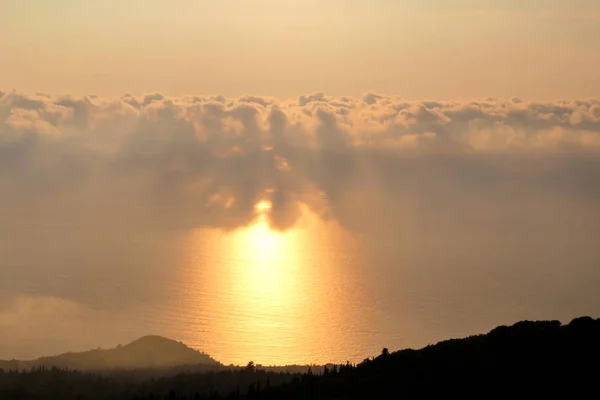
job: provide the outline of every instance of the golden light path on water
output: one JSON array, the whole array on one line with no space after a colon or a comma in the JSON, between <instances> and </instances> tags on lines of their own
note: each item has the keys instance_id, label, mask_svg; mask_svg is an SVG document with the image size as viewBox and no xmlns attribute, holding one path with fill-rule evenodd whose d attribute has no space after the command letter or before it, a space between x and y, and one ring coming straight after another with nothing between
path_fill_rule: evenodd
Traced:
<instances>
[{"instance_id":1,"label":"golden light path on water","mask_svg":"<svg viewBox=\"0 0 600 400\"><path fill-rule=\"evenodd\" d=\"M338 250L343 242L347 245L351 239L338 227L326 224L305 208L300 222L292 229L282 232L272 230L267 223L268 203L258 203L257 218L253 225L230 232L201 229L190 233L184 279L186 283L178 309L182 311L180 331L182 340L196 348L201 349L223 363L244 364L251 360L258 364L273 365L355 360L377 352L377 330L368 296L368 291L361 285L360 268L347 268L353 262Z\"/></svg>"}]
</instances>

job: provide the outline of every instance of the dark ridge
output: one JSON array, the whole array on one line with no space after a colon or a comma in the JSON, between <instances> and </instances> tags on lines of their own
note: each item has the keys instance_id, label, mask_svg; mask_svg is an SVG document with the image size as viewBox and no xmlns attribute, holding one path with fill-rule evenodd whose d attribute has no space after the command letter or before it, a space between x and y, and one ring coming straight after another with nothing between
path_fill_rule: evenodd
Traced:
<instances>
[{"instance_id":1,"label":"dark ridge","mask_svg":"<svg viewBox=\"0 0 600 400\"><path fill-rule=\"evenodd\" d=\"M379 356L365 360L357 365L348 364L340 366L334 371L328 371L321 376L306 377L275 389L260 399L371 399L452 397L463 398L536 398L561 395L571 398L582 398L598 392L597 382L600 375L600 319L581 317L573 320L567 325L561 325L561 321L522 321L510 326L499 326L486 334L476 335L461 339L446 340L419 350L407 349L391 353L385 348Z\"/></svg>"}]
</instances>

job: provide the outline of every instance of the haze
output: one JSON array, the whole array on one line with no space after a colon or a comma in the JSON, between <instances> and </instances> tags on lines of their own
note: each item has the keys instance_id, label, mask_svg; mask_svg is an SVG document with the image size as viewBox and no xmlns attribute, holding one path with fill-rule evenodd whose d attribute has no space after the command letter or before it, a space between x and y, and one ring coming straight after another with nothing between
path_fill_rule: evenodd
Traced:
<instances>
[{"instance_id":1,"label":"haze","mask_svg":"<svg viewBox=\"0 0 600 400\"><path fill-rule=\"evenodd\" d=\"M28 358L128 343L145 335L160 335L186 343L225 364L278 364L359 361L382 350L422 346L451 337L465 336L524 319L569 320L600 313L600 249L600 101L594 98L600 91L600 4L596 1L241 1L76 1L8 0L0 3L0 359Z\"/></svg>"}]
</instances>

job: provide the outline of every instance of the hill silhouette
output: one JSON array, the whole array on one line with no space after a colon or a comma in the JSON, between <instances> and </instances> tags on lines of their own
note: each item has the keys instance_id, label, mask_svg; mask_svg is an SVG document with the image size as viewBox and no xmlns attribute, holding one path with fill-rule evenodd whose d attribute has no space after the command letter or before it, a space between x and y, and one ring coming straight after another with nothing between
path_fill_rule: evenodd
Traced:
<instances>
[{"instance_id":1,"label":"hill silhouette","mask_svg":"<svg viewBox=\"0 0 600 400\"><path fill-rule=\"evenodd\" d=\"M199 365L221 365L205 353L195 350L180 342L159 336L149 335L138 339L128 344L111 349L99 349L82 352L65 353L60 355L44 357L29 361L20 361L16 360L0 362L0 368L9 369L30 369L36 367L50 367L65 368L82 371L97 371L123 369L127 370L140 369L163 368Z\"/></svg>"},{"instance_id":2,"label":"hill silhouette","mask_svg":"<svg viewBox=\"0 0 600 400\"><path fill-rule=\"evenodd\" d=\"M460 339L446 340L419 350L407 349L391 353L385 348L378 357L367 359L356 365L348 364L340 366L335 371L328 371L321 376L305 376L301 379L273 390L269 393L248 398L273 399L387 399L403 397L414 398L456 397L461 398L535 398L562 395L568 398L587 397L588 393L597 393L597 384L600 373L600 319L580 317L563 326L560 321L522 321L510 326L499 326L488 333Z\"/></svg>"}]
</instances>

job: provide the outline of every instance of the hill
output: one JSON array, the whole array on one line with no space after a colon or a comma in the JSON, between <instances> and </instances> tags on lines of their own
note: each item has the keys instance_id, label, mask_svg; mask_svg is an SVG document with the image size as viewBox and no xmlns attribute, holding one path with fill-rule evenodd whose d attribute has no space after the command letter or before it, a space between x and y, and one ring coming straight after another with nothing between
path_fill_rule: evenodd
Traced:
<instances>
[{"instance_id":1,"label":"hill","mask_svg":"<svg viewBox=\"0 0 600 400\"><path fill-rule=\"evenodd\" d=\"M129 344L112 349L100 349L74 353L69 353L48 357L43 357L30 361L0 361L0 367L6 370L15 369L30 369L36 367L50 367L65 368L82 371L125 370L164 368L201 365L216 366L220 364L209 356L191 348L182 343L159 336L145 336Z\"/></svg>"},{"instance_id":2,"label":"hill","mask_svg":"<svg viewBox=\"0 0 600 400\"><path fill-rule=\"evenodd\" d=\"M304 375L302 379L274 389L258 398L263 399L367 399L457 397L462 398L536 398L562 395L568 398L586 397L591 393L598 393L597 382L600 375L600 320L582 316L563 326L559 321L522 321L510 326L500 326L485 334L445 341L417 350L408 349L390 353L385 348L377 358L367 359L357 365L347 364L318 376Z\"/></svg>"}]
</instances>

